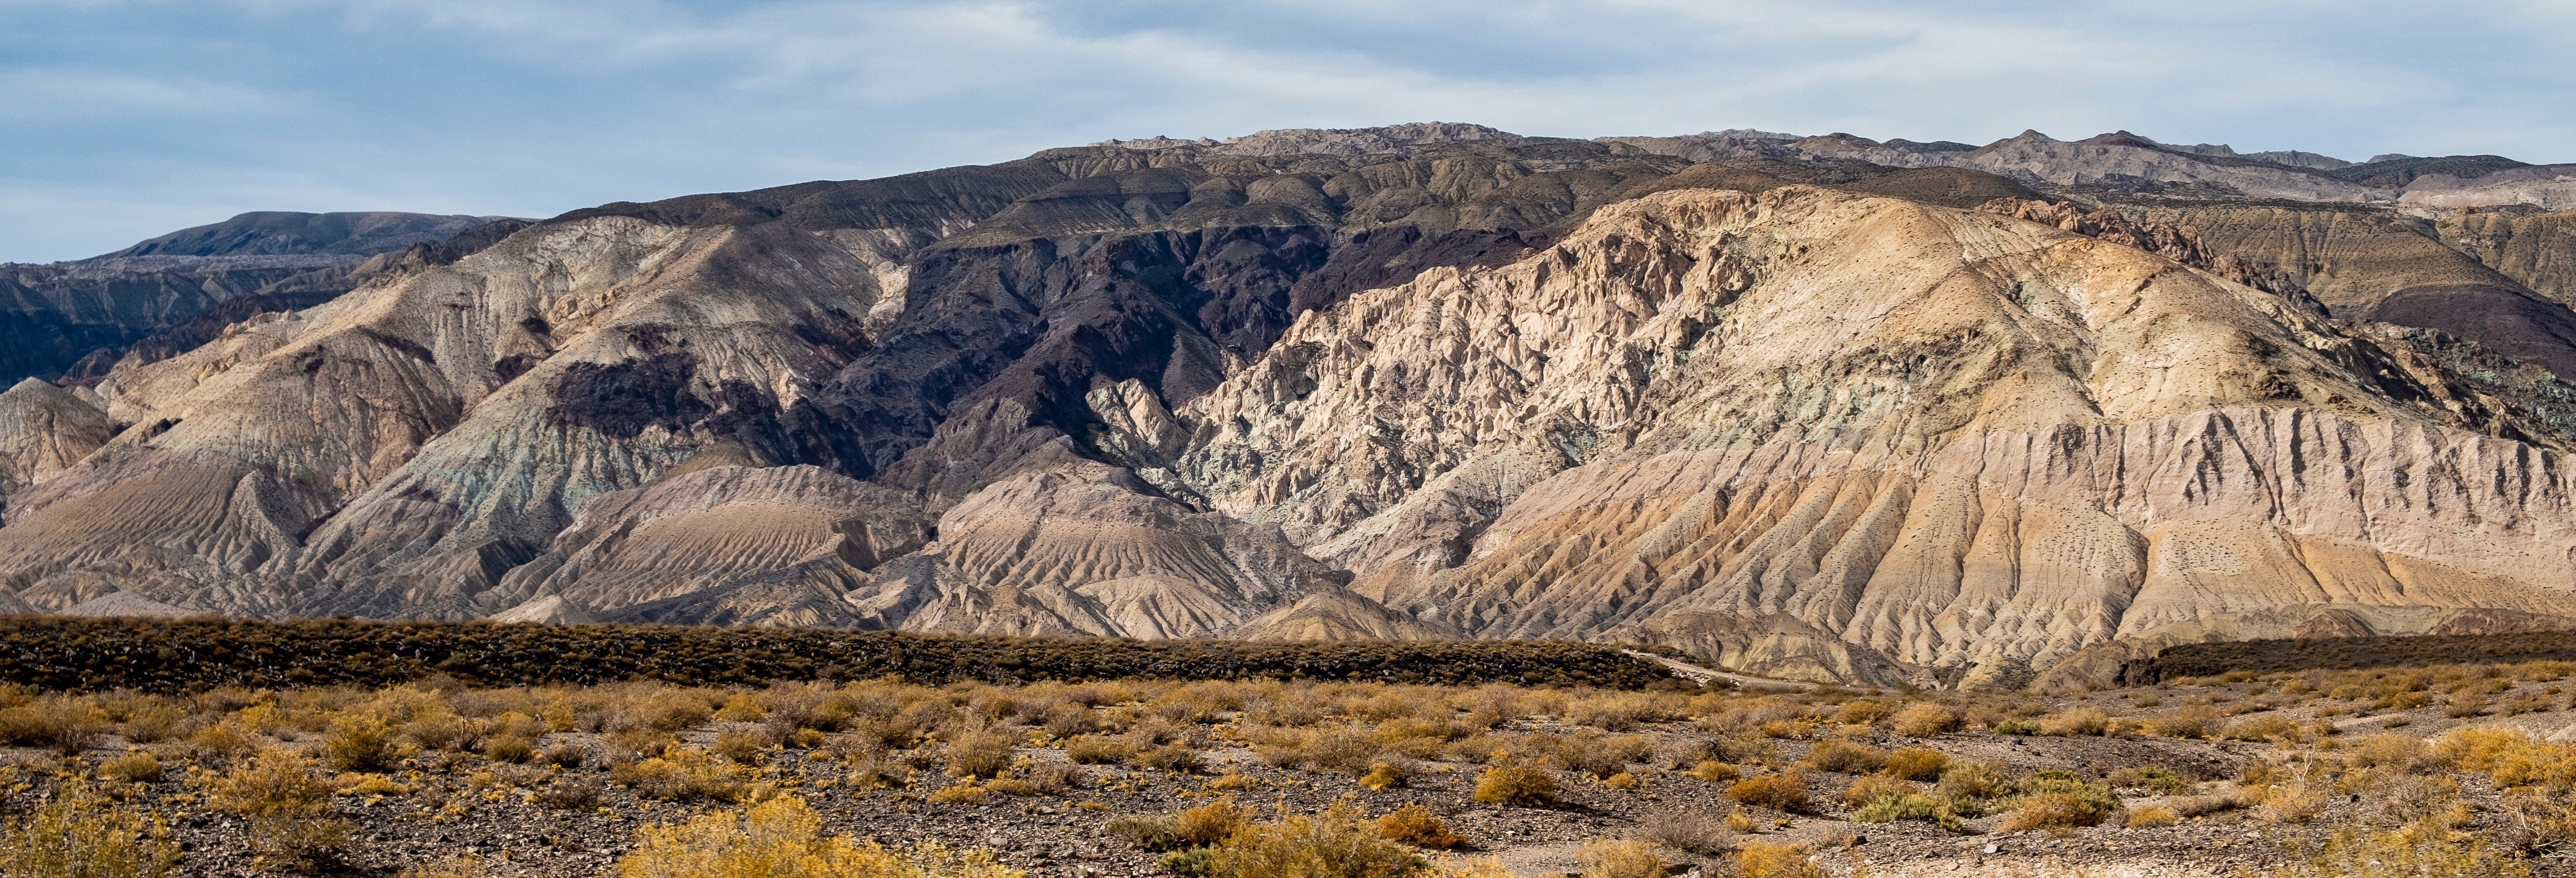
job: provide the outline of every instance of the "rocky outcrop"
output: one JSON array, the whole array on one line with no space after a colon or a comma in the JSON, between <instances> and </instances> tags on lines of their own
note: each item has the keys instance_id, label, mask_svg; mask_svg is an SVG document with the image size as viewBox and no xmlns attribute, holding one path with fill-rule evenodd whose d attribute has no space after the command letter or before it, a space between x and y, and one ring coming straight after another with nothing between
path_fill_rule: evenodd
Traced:
<instances>
[{"instance_id":1,"label":"rocky outcrop","mask_svg":"<svg viewBox=\"0 0 2576 878\"><path fill-rule=\"evenodd\" d=\"M165 235L91 259L42 265L0 264L0 381L35 376L95 380L138 348L148 363L203 344L224 326L263 313L295 310L324 303L386 271L369 257L455 241L469 251L496 239L494 228L515 230L522 222L505 218L387 213L325 213L258 212Z\"/></svg>"},{"instance_id":2,"label":"rocky outcrop","mask_svg":"<svg viewBox=\"0 0 2576 878\"><path fill-rule=\"evenodd\" d=\"M31 377L0 393L0 500L67 469L108 441L115 434L107 414L76 394ZM5 515L5 506L0 506L0 515Z\"/></svg>"},{"instance_id":3,"label":"rocky outcrop","mask_svg":"<svg viewBox=\"0 0 2576 878\"><path fill-rule=\"evenodd\" d=\"M812 466L754 467L718 465L667 474L646 487L593 496L545 554L509 571L495 599L508 601L521 594L555 597L597 615L711 589L801 565L828 565L845 576L861 574L927 543L930 524L907 495Z\"/></svg>"},{"instance_id":4,"label":"rocky outcrop","mask_svg":"<svg viewBox=\"0 0 2576 878\"><path fill-rule=\"evenodd\" d=\"M2469 178L2440 174L2417 177L2407 184L2400 202L2404 207L2421 210L2444 211L2451 209L2513 205L2527 205L2550 211L2576 210L2576 165L2553 165L2510 169Z\"/></svg>"},{"instance_id":5,"label":"rocky outcrop","mask_svg":"<svg viewBox=\"0 0 2576 878\"><path fill-rule=\"evenodd\" d=\"M1184 414L1207 425L1180 470L1227 512L1280 522L1303 544L1331 547L1344 532L1418 533L1411 495L1508 455L1521 469L1563 467L1479 521L1467 504L1435 502L1453 522L1414 552L1371 551L1385 566L1353 568L1374 599L1480 636L1630 636L1665 640L1725 663L1817 678L1932 679L1932 669L1981 669L1968 681L2015 679L2093 644L2322 600L2576 613L2559 576L2576 545L2555 453L2475 434L2484 424L2396 398L2346 366L2393 356L2279 299L2143 253L2025 223L1801 188L1761 194L1671 192L1622 205L1551 251L1503 270L1431 273L1302 321L1265 357Z\"/></svg>"},{"instance_id":6,"label":"rocky outcrop","mask_svg":"<svg viewBox=\"0 0 2576 878\"><path fill-rule=\"evenodd\" d=\"M1190 508L1165 498L1124 470L1079 460L991 484L951 509L938 521L939 542L882 569L855 602L872 624L916 630L1006 634L1106 634L1153 637L1199 637L1232 635L1258 616L1337 586L1347 577L1301 553L1276 528ZM1329 621L1307 624L1356 630L1389 629L1377 610L1353 611L1369 602L1352 599L1340 606L1310 605L1308 611Z\"/></svg>"}]
</instances>

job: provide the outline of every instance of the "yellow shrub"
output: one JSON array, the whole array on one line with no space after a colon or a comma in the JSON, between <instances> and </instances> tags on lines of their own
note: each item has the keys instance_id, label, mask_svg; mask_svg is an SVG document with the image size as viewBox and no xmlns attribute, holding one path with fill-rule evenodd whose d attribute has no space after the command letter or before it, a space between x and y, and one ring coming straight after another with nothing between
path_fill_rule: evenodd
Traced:
<instances>
[{"instance_id":1,"label":"yellow shrub","mask_svg":"<svg viewBox=\"0 0 2576 878\"><path fill-rule=\"evenodd\" d=\"M1481 773L1473 796L1476 802L1524 807L1548 807L1555 804L1558 788L1554 779L1542 769L1518 764L1503 764L1489 767Z\"/></svg>"},{"instance_id":2,"label":"yellow shrub","mask_svg":"<svg viewBox=\"0 0 2576 878\"><path fill-rule=\"evenodd\" d=\"M1920 789L1910 782L1882 775L1873 775L1857 778L1841 796L1841 801L1855 808L1866 805L1882 796L1921 793Z\"/></svg>"},{"instance_id":3,"label":"yellow shrub","mask_svg":"<svg viewBox=\"0 0 2576 878\"><path fill-rule=\"evenodd\" d=\"M322 743L323 760L332 768L344 771L372 771L391 767L402 759L392 726L381 716L370 713L342 714L334 719Z\"/></svg>"},{"instance_id":4,"label":"yellow shrub","mask_svg":"<svg viewBox=\"0 0 2576 878\"><path fill-rule=\"evenodd\" d=\"M1596 841L1585 844L1577 851L1577 858L1582 867L1582 878L1665 878L1667 872L1660 858L1655 855L1651 847L1643 842L1624 840L1620 841Z\"/></svg>"},{"instance_id":5,"label":"yellow shrub","mask_svg":"<svg viewBox=\"0 0 2576 878\"><path fill-rule=\"evenodd\" d=\"M932 842L899 853L872 843L857 843L847 836L822 836L820 820L801 798L785 797L758 804L742 814L726 813L702 815L685 824L644 828L639 834L640 844L617 864L620 878L971 878L1017 878L1023 873L998 864L986 850L954 853Z\"/></svg>"},{"instance_id":6,"label":"yellow shrub","mask_svg":"<svg viewBox=\"0 0 2576 878\"><path fill-rule=\"evenodd\" d=\"M1730 786L1725 795L1741 804L1770 808L1786 812L1801 813L1812 809L1812 801L1804 774L1793 771L1743 780Z\"/></svg>"},{"instance_id":7,"label":"yellow shrub","mask_svg":"<svg viewBox=\"0 0 2576 878\"><path fill-rule=\"evenodd\" d=\"M2302 783L2292 783L2274 788L2263 804L2261 812L2265 820L2276 823L2302 824L2313 820L2323 812L2325 801L2325 792Z\"/></svg>"},{"instance_id":8,"label":"yellow shrub","mask_svg":"<svg viewBox=\"0 0 2576 878\"><path fill-rule=\"evenodd\" d=\"M721 721L740 722L760 722L765 716L767 712L751 692L733 694L714 714L714 718Z\"/></svg>"},{"instance_id":9,"label":"yellow shrub","mask_svg":"<svg viewBox=\"0 0 2576 878\"><path fill-rule=\"evenodd\" d=\"M987 789L976 785L972 780L966 780L941 789L929 794L926 800L933 803L950 804L983 804L989 800Z\"/></svg>"},{"instance_id":10,"label":"yellow shrub","mask_svg":"<svg viewBox=\"0 0 2576 878\"><path fill-rule=\"evenodd\" d=\"M2039 734L2053 736L2095 736L2103 734L2109 724L2109 717L2103 711L2093 708L2081 708L2043 717L2038 722Z\"/></svg>"},{"instance_id":11,"label":"yellow shrub","mask_svg":"<svg viewBox=\"0 0 2576 878\"><path fill-rule=\"evenodd\" d=\"M1888 754L1874 747L1843 740L1824 740L1815 744L1799 765L1819 770L1843 773L1861 773L1878 770L1884 763Z\"/></svg>"},{"instance_id":12,"label":"yellow shrub","mask_svg":"<svg viewBox=\"0 0 2576 878\"><path fill-rule=\"evenodd\" d=\"M2105 815L2079 796L2067 793L2042 793L2026 797L2023 802L2006 816L2000 827L2004 831L2011 832L2036 829L2054 829L2099 825Z\"/></svg>"},{"instance_id":13,"label":"yellow shrub","mask_svg":"<svg viewBox=\"0 0 2576 878\"><path fill-rule=\"evenodd\" d=\"M1709 760L1703 760L1694 765L1689 773L1693 778L1712 783L1732 783L1742 778L1741 771L1737 766L1724 762Z\"/></svg>"},{"instance_id":14,"label":"yellow shrub","mask_svg":"<svg viewBox=\"0 0 2576 878\"><path fill-rule=\"evenodd\" d=\"M99 774L102 778L130 783L160 781L164 775L163 764L150 753L136 750L119 757L105 761L99 767Z\"/></svg>"},{"instance_id":15,"label":"yellow shrub","mask_svg":"<svg viewBox=\"0 0 2576 878\"><path fill-rule=\"evenodd\" d=\"M675 747L664 751L663 755L629 763L613 764L610 770L611 781L633 789L640 797L663 800L707 799L732 800L740 797L747 787L742 769L731 763L718 759L706 750L692 747Z\"/></svg>"},{"instance_id":16,"label":"yellow shrub","mask_svg":"<svg viewBox=\"0 0 2576 878\"><path fill-rule=\"evenodd\" d=\"M1922 747L1904 747L1889 753L1880 770L1891 776L1907 780L1924 781L1937 780L1948 765L1949 757L1939 751Z\"/></svg>"},{"instance_id":17,"label":"yellow shrub","mask_svg":"<svg viewBox=\"0 0 2576 878\"><path fill-rule=\"evenodd\" d=\"M1214 845L1225 841L1251 822L1251 812L1234 804L1231 797L1221 797L1215 802L1181 811L1173 819L1173 833L1184 843L1190 845Z\"/></svg>"},{"instance_id":18,"label":"yellow shrub","mask_svg":"<svg viewBox=\"0 0 2576 878\"><path fill-rule=\"evenodd\" d=\"M312 776L310 763L297 753L271 747L256 753L248 764L216 780L212 788L215 806L246 817L257 818L277 816L292 817L327 812L331 788Z\"/></svg>"},{"instance_id":19,"label":"yellow shrub","mask_svg":"<svg viewBox=\"0 0 2576 878\"><path fill-rule=\"evenodd\" d=\"M1961 725L1961 717L1947 706L1925 702L1915 702L1896 712L1892 720L1892 729L1899 734L1914 737L1931 737L1957 730Z\"/></svg>"},{"instance_id":20,"label":"yellow shrub","mask_svg":"<svg viewBox=\"0 0 2576 878\"><path fill-rule=\"evenodd\" d=\"M1737 878L1825 878L1826 872L1810 861L1802 850L1795 845L1757 840L1749 840L1740 845L1735 857Z\"/></svg>"},{"instance_id":21,"label":"yellow shrub","mask_svg":"<svg viewBox=\"0 0 2576 878\"><path fill-rule=\"evenodd\" d=\"M1866 699L1856 699L1842 705L1835 715L1835 722L1850 725L1872 725L1892 714L1890 708L1883 703Z\"/></svg>"},{"instance_id":22,"label":"yellow shrub","mask_svg":"<svg viewBox=\"0 0 2576 878\"><path fill-rule=\"evenodd\" d=\"M181 853L177 845L167 839L167 827L156 819L115 808L111 802L82 786L64 788L23 819L11 820L0 834L0 875L31 878L157 878L175 874Z\"/></svg>"},{"instance_id":23,"label":"yellow shrub","mask_svg":"<svg viewBox=\"0 0 2576 878\"><path fill-rule=\"evenodd\" d=\"M1275 823L1245 825L1205 860L1208 878L1403 878L1420 872L1426 864L1411 848L1379 836L1374 826L1363 821L1356 806L1341 800L1316 816L1286 815Z\"/></svg>"},{"instance_id":24,"label":"yellow shrub","mask_svg":"<svg viewBox=\"0 0 2576 878\"><path fill-rule=\"evenodd\" d=\"M2114 822L2128 828L2151 828L2171 826L2178 824L2179 818L2173 809L2159 805L2127 809L2115 817Z\"/></svg>"},{"instance_id":25,"label":"yellow shrub","mask_svg":"<svg viewBox=\"0 0 2576 878\"><path fill-rule=\"evenodd\" d=\"M1449 850L1466 847L1468 839L1451 831L1442 820L1423 805L1418 803L1405 806L1380 817L1375 824L1380 837L1426 849Z\"/></svg>"}]
</instances>

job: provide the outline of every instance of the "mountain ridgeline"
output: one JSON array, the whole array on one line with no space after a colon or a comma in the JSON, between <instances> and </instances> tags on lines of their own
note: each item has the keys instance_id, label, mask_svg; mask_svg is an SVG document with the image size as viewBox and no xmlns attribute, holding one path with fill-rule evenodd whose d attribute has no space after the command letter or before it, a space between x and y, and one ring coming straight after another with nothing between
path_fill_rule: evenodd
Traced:
<instances>
[{"instance_id":1,"label":"mountain ridgeline","mask_svg":"<svg viewBox=\"0 0 2576 878\"><path fill-rule=\"evenodd\" d=\"M1481 126L1430 123L1373 129L1272 131L1228 140L1118 140L987 166L588 208L543 221L388 214L250 214L77 263L10 267L16 385L0 397L0 601L51 613L818 626L942 633L1270 639L1550 638L1658 643L1736 670L1822 681L1993 687L2102 676L2165 644L2211 640L2559 629L2576 620L2576 383L2575 171L2486 156L2368 160L2167 145L2124 133L2065 143L2032 132L1985 147L1732 131L1680 137L1525 138Z\"/></svg>"}]
</instances>

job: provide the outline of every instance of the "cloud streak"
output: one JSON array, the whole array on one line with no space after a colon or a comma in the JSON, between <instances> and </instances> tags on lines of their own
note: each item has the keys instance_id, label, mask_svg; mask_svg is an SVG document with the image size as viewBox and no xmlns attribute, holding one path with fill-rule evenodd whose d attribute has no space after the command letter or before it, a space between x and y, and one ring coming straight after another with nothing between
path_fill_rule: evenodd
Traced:
<instances>
[{"instance_id":1,"label":"cloud streak","mask_svg":"<svg viewBox=\"0 0 2576 878\"><path fill-rule=\"evenodd\" d=\"M2576 161L2576 78L2557 60L2576 53L2576 21L2557 3L2494 4L2430 17L2393 3L2116 3L1677 0L1183 3L1173 0L715 3L585 0L236 0L0 3L0 120L0 260L75 258L247 209L379 209L547 215L592 204L989 162L1110 137L1227 136L1272 127L1353 126L1441 118L1546 135L1670 134L1729 127L1984 142L2034 127L2067 138L2123 128L2165 140L2337 154L2494 152L2532 161Z\"/></svg>"}]
</instances>

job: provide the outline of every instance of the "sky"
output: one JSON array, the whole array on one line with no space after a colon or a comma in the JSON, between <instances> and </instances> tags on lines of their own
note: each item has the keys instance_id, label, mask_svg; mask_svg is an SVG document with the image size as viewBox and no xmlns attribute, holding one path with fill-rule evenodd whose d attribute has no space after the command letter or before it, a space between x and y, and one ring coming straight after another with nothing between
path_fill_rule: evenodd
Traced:
<instances>
[{"instance_id":1,"label":"sky","mask_svg":"<svg viewBox=\"0 0 2576 878\"><path fill-rule=\"evenodd\" d=\"M1229 136L1265 129L1453 120L1546 137L1673 134L1732 128L1985 143L2033 128L2067 140L2122 129L2170 143L2227 143L2246 151L2294 148L2342 157L2495 153L2542 164L2576 159L2576 1L2514 0L2469 3L1982 0L1480 0L976 2L683 2L580 0L0 0L0 262L76 259L249 210L392 210L543 217L591 205L994 162L1109 138Z\"/></svg>"}]
</instances>

